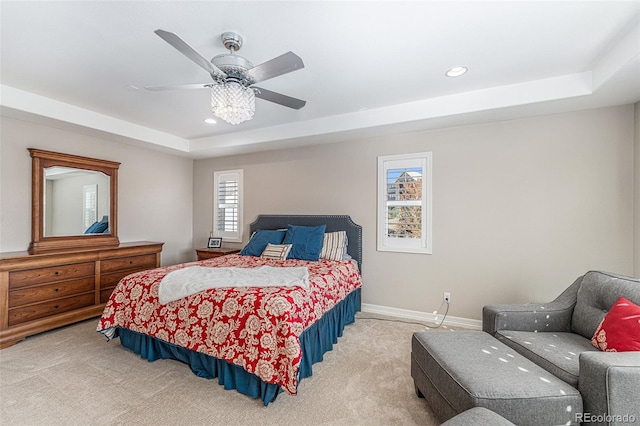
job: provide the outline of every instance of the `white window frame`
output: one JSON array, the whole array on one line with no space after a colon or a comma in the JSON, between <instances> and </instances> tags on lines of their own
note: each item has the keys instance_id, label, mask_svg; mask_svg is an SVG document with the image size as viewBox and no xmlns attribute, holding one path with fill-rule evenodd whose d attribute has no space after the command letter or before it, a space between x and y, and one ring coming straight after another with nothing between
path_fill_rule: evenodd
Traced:
<instances>
[{"instance_id":1,"label":"white window frame","mask_svg":"<svg viewBox=\"0 0 640 426\"><path fill-rule=\"evenodd\" d=\"M378 156L378 201L377 224L377 251L383 251L428 254L432 254L432 152L421 152L417 153L382 156ZM386 178L387 170L402 168L421 167L423 171L422 184L422 199L420 204L422 208L422 238L397 238L389 237L387 231L387 212L388 202L386 198Z\"/></svg>"},{"instance_id":2,"label":"white window frame","mask_svg":"<svg viewBox=\"0 0 640 426\"><path fill-rule=\"evenodd\" d=\"M97 184L91 184L87 185L83 185L83 228L84 230L88 229L91 225L97 221L98 201L98 191Z\"/></svg>"},{"instance_id":3,"label":"white window frame","mask_svg":"<svg viewBox=\"0 0 640 426\"><path fill-rule=\"evenodd\" d=\"M214 172L213 182L214 186L213 201L213 219L212 230L214 237L219 237L228 242L242 242L243 230L243 169L236 169L238 170L218 171ZM225 181L238 180L237 222L236 231L229 231L219 230L217 226L219 217L219 209L221 206L218 199L220 183Z\"/></svg>"}]
</instances>

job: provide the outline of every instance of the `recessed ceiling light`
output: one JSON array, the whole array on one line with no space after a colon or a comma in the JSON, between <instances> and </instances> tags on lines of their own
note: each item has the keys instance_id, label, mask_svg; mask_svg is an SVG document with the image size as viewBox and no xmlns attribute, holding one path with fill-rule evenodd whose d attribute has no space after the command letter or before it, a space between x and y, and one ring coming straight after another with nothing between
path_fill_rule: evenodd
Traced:
<instances>
[{"instance_id":1,"label":"recessed ceiling light","mask_svg":"<svg viewBox=\"0 0 640 426\"><path fill-rule=\"evenodd\" d=\"M450 69L446 72L446 76L451 77L456 77L460 76L464 74L468 71L468 68L463 66L457 66Z\"/></svg>"},{"instance_id":2,"label":"recessed ceiling light","mask_svg":"<svg viewBox=\"0 0 640 426\"><path fill-rule=\"evenodd\" d=\"M211 118L208 118L204 119L204 122L208 124L215 124L218 122L215 119Z\"/></svg>"}]
</instances>

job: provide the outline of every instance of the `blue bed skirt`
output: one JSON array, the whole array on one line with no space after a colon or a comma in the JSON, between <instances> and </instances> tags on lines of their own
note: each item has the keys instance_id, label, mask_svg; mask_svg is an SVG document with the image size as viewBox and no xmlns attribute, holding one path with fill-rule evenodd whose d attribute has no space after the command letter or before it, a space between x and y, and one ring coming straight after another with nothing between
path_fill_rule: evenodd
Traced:
<instances>
[{"instance_id":1,"label":"blue bed skirt","mask_svg":"<svg viewBox=\"0 0 640 426\"><path fill-rule=\"evenodd\" d=\"M123 328L118 328L115 335L120 337L121 345L133 351L151 362L160 359L172 359L186 363L197 376L209 379L218 378L218 383L228 390L234 389L243 394L255 398L260 398L265 406L274 401L282 389L279 385L266 383L257 376L231 363L194 351L133 331ZM333 346L342 335L345 325L355 322L355 315L361 308L361 289L359 288L352 292L317 321L305 330L300 337L302 356L300 368L298 374L298 381L312 375L312 364L321 361L325 352L332 350Z\"/></svg>"}]
</instances>

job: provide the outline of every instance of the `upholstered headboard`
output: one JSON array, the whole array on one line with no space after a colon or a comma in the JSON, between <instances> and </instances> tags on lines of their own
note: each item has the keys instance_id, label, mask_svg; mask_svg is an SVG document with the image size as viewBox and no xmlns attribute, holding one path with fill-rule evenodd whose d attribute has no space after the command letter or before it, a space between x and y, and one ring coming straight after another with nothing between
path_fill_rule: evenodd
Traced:
<instances>
[{"instance_id":1,"label":"upholstered headboard","mask_svg":"<svg viewBox=\"0 0 640 426\"><path fill-rule=\"evenodd\" d=\"M288 225L313 226L326 225L326 232L346 231L348 240L347 253L356 261L361 272L362 268L362 227L354 223L349 215L259 215L254 222L248 225L251 233L259 229L286 229Z\"/></svg>"}]
</instances>

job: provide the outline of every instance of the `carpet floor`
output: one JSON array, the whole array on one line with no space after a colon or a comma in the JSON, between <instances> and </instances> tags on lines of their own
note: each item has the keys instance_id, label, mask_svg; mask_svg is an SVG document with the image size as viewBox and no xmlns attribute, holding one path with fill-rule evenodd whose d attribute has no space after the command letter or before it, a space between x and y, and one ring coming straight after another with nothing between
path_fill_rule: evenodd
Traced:
<instances>
[{"instance_id":1,"label":"carpet floor","mask_svg":"<svg viewBox=\"0 0 640 426\"><path fill-rule=\"evenodd\" d=\"M266 408L259 400L249 398L234 391L226 391L214 380L198 379L185 364L169 360L149 362L121 346L118 339L109 342L96 331L97 318L37 335L0 351L0 422L4 425L313 425L438 425L437 421L424 399L417 398L410 374L410 341L413 332L427 330L421 325L368 319L385 317L360 313L355 323L346 327L343 335L331 351L325 354L324 361L313 366L313 376L300 381L296 397L283 393ZM433 332L453 331L443 326Z\"/></svg>"}]
</instances>

